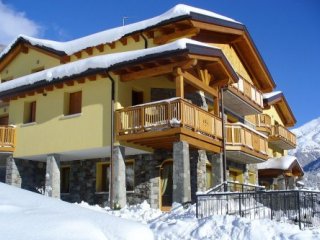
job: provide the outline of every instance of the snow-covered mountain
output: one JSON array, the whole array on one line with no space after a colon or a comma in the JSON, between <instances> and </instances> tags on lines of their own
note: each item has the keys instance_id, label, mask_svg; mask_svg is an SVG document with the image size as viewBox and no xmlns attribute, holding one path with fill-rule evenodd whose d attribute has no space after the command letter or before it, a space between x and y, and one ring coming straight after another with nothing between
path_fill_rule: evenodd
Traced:
<instances>
[{"instance_id":1,"label":"snow-covered mountain","mask_svg":"<svg viewBox=\"0 0 320 240\"><path fill-rule=\"evenodd\" d=\"M320 117L313 120L296 129L292 130L296 135L297 139L297 148L288 153L292 155L295 155L303 167L305 171L309 172L314 171L320 171Z\"/></svg>"},{"instance_id":2,"label":"snow-covered mountain","mask_svg":"<svg viewBox=\"0 0 320 240\"><path fill-rule=\"evenodd\" d=\"M305 186L309 188L316 189L320 189L320 117L313 120L296 129L292 130L296 135L297 139L297 145L296 149L290 151L289 154L291 155L295 155L299 161L303 168L305 172L304 178Z\"/></svg>"}]
</instances>

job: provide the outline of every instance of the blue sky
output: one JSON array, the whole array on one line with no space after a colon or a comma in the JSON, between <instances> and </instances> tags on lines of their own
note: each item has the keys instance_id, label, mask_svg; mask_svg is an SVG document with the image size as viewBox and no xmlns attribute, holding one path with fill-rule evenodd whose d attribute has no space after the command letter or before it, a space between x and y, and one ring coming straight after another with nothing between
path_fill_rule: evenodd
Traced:
<instances>
[{"instance_id":1,"label":"blue sky","mask_svg":"<svg viewBox=\"0 0 320 240\"><path fill-rule=\"evenodd\" d=\"M123 16L129 17L127 23L135 22L161 14L178 3L182 3L216 12L235 19L245 24L267 65L277 85L277 90L283 91L298 121L297 127L315 118L320 117L320 76L318 70L320 70L320 0L314 0L192 0L183 1L167 0L124 0L120 1L96 0L87 1L83 0L73 1L69 0L49 0L41 1L31 0L27 1L15 0L0 0L0 43L7 44L16 35L22 32L34 36L56 40L64 41L80 37L106 29L122 25Z\"/></svg>"}]
</instances>

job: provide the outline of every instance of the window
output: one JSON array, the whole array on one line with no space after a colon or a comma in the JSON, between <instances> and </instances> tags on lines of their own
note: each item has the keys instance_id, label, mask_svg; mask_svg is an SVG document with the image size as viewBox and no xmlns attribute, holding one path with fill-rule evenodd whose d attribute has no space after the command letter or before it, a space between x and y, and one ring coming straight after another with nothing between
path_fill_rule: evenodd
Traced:
<instances>
[{"instance_id":1,"label":"window","mask_svg":"<svg viewBox=\"0 0 320 240\"><path fill-rule=\"evenodd\" d=\"M61 193L69 193L70 191L70 166L62 166L60 170L60 189Z\"/></svg>"},{"instance_id":2,"label":"window","mask_svg":"<svg viewBox=\"0 0 320 240\"><path fill-rule=\"evenodd\" d=\"M0 125L8 125L9 119L8 115L4 116L1 116L0 119Z\"/></svg>"},{"instance_id":3,"label":"window","mask_svg":"<svg viewBox=\"0 0 320 240\"><path fill-rule=\"evenodd\" d=\"M110 163L108 162L98 162L96 168L96 192L109 192L109 186L111 174ZM129 191L134 191L134 160L128 160L125 162L126 168L125 172L126 176L126 190Z\"/></svg>"},{"instance_id":4,"label":"window","mask_svg":"<svg viewBox=\"0 0 320 240\"><path fill-rule=\"evenodd\" d=\"M66 111L65 110L66 115L70 115L74 114L81 113L82 101L82 91L77 91L79 92L75 92L67 94L66 100L67 106L68 104Z\"/></svg>"},{"instance_id":5,"label":"window","mask_svg":"<svg viewBox=\"0 0 320 240\"><path fill-rule=\"evenodd\" d=\"M34 102L27 102L25 103L24 112L24 123L31 123L36 121L36 101L32 101Z\"/></svg>"},{"instance_id":6,"label":"window","mask_svg":"<svg viewBox=\"0 0 320 240\"><path fill-rule=\"evenodd\" d=\"M143 102L143 93L142 91L138 91L132 90L132 106L140 104L144 103Z\"/></svg>"},{"instance_id":7,"label":"window","mask_svg":"<svg viewBox=\"0 0 320 240\"><path fill-rule=\"evenodd\" d=\"M98 163L97 162L96 177L96 191L99 192L108 192L109 190L110 169L110 165L108 162L100 163L102 162Z\"/></svg>"}]
</instances>

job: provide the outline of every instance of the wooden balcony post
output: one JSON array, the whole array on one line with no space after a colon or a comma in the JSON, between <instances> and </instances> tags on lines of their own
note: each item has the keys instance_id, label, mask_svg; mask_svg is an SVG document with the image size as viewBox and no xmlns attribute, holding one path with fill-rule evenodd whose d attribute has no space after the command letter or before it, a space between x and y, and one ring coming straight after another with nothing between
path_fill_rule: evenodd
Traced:
<instances>
[{"instance_id":1,"label":"wooden balcony post","mask_svg":"<svg viewBox=\"0 0 320 240\"><path fill-rule=\"evenodd\" d=\"M184 80L181 69L179 67L176 71L175 84L176 82L176 97L179 97L184 98Z\"/></svg>"}]
</instances>

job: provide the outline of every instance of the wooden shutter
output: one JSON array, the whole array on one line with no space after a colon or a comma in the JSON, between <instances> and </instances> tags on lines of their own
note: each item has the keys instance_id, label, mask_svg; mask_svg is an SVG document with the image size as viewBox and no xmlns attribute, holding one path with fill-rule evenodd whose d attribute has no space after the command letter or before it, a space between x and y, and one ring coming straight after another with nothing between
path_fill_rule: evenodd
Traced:
<instances>
[{"instance_id":1,"label":"wooden shutter","mask_svg":"<svg viewBox=\"0 0 320 240\"><path fill-rule=\"evenodd\" d=\"M82 93L81 91L77 91L79 92L70 93L69 98L69 114L72 114L81 113L82 101Z\"/></svg>"},{"instance_id":2,"label":"wooden shutter","mask_svg":"<svg viewBox=\"0 0 320 240\"><path fill-rule=\"evenodd\" d=\"M30 104L30 109L29 122L35 122L36 118L36 101L32 102Z\"/></svg>"}]
</instances>

